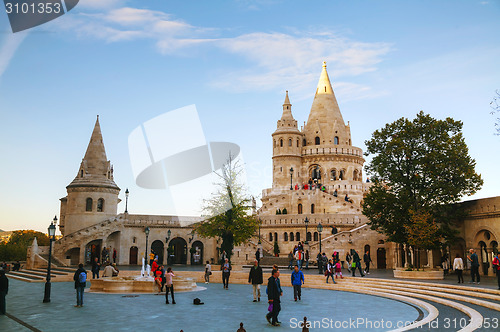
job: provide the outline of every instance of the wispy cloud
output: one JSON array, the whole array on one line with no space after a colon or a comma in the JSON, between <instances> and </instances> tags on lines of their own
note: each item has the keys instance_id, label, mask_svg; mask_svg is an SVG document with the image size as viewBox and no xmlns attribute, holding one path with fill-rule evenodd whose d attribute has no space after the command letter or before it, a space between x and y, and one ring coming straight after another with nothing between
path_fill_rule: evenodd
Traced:
<instances>
[{"instance_id":1,"label":"wispy cloud","mask_svg":"<svg viewBox=\"0 0 500 332\"><path fill-rule=\"evenodd\" d=\"M8 67L15 54L16 51L22 42L26 37L28 33L26 32L21 32L13 34L9 33L4 34L4 38L0 45L0 79Z\"/></svg>"},{"instance_id":2,"label":"wispy cloud","mask_svg":"<svg viewBox=\"0 0 500 332\"><path fill-rule=\"evenodd\" d=\"M392 46L386 43L370 43L355 41L342 36L342 34L323 29L303 32L294 30L285 32L258 32L226 37L220 29L192 25L165 12L127 7L114 7L97 12L82 12L77 15L68 15L58 23L77 32L80 37L98 38L107 42L115 42L142 39L149 39L154 42L159 52L170 55L183 55L196 50L202 45L221 50L228 54L232 54L249 61L249 66L242 70L230 71L226 69L211 82L211 86L224 89L231 87L231 91L268 90L283 86L283 82L289 82L288 89L302 90L310 86L311 82L317 79L318 67L322 61L328 61L330 73L336 78L357 75L377 70L377 65L390 50ZM368 95L369 87L357 86L358 92Z\"/></svg>"}]
</instances>

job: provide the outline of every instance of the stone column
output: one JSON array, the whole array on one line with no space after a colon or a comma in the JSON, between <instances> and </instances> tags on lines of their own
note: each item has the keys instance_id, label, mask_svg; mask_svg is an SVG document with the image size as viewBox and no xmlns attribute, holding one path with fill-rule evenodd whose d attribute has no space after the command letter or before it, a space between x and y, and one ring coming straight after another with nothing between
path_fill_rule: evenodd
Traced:
<instances>
[{"instance_id":1,"label":"stone column","mask_svg":"<svg viewBox=\"0 0 500 332\"><path fill-rule=\"evenodd\" d=\"M408 256L407 252L408 248L407 244L403 244L403 248L405 260L404 268L408 268Z\"/></svg>"}]
</instances>

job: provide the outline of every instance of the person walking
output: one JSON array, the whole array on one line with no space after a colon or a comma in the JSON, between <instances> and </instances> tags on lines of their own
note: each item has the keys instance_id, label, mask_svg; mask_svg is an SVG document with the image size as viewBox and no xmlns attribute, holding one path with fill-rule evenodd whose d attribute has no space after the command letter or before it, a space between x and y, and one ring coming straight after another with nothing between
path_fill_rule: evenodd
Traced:
<instances>
[{"instance_id":1,"label":"person walking","mask_svg":"<svg viewBox=\"0 0 500 332\"><path fill-rule=\"evenodd\" d=\"M474 249L469 249L470 254L468 257L469 262L470 260L471 266L471 279L472 279L470 283L474 283L477 277L477 284L481 283L480 282L479 267L479 262L477 254L476 254Z\"/></svg>"},{"instance_id":2,"label":"person walking","mask_svg":"<svg viewBox=\"0 0 500 332\"><path fill-rule=\"evenodd\" d=\"M260 255L260 250L258 247L255 254L256 259L259 263L260 265L261 253Z\"/></svg>"},{"instance_id":3,"label":"person walking","mask_svg":"<svg viewBox=\"0 0 500 332\"><path fill-rule=\"evenodd\" d=\"M74 307L83 307L83 300L84 290L86 286L87 273L85 269L84 270L83 265L81 262L78 267L78 268L74 274L73 281L74 279L74 286L76 290L76 295L77 303Z\"/></svg>"},{"instance_id":4,"label":"person walking","mask_svg":"<svg viewBox=\"0 0 500 332\"><path fill-rule=\"evenodd\" d=\"M463 272L464 266L463 261L459 254L456 254L456 258L454 260L453 264L453 268L457 274L458 278L458 283L464 283L463 276Z\"/></svg>"},{"instance_id":5,"label":"person walking","mask_svg":"<svg viewBox=\"0 0 500 332\"><path fill-rule=\"evenodd\" d=\"M498 288L500 291L500 258L498 252L494 257L492 261L493 269L497 276Z\"/></svg>"},{"instance_id":6,"label":"person walking","mask_svg":"<svg viewBox=\"0 0 500 332\"><path fill-rule=\"evenodd\" d=\"M260 290L260 286L263 282L263 273L262 269L259 265L258 259L254 261L254 265L250 270L249 275L248 282L252 284L253 292L253 302L261 301L260 300L261 295Z\"/></svg>"},{"instance_id":7,"label":"person walking","mask_svg":"<svg viewBox=\"0 0 500 332\"><path fill-rule=\"evenodd\" d=\"M309 268L309 258L310 260L309 250L306 250L304 256L306 265L305 268L306 269L308 270Z\"/></svg>"},{"instance_id":8,"label":"person walking","mask_svg":"<svg viewBox=\"0 0 500 332\"><path fill-rule=\"evenodd\" d=\"M351 263L352 257L348 251L346 254L347 269L349 273L350 271L351 273Z\"/></svg>"},{"instance_id":9,"label":"person walking","mask_svg":"<svg viewBox=\"0 0 500 332\"><path fill-rule=\"evenodd\" d=\"M9 282L8 278L5 274L5 270L3 268L1 269L0 270L0 315L5 315L6 313L6 295L8 294Z\"/></svg>"},{"instance_id":10,"label":"person walking","mask_svg":"<svg viewBox=\"0 0 500 332\"><path fill-rule=\"evenodd\" d=\"M280 287L279 278L279 271L273 268L272 272L272 276L268 280L267 290L268 296L268 302L270 305L270 313L266 314L266 318L269 323L274 326L280 326L280 322L278 320L278 316L281 309L281 305L280 298L283 294Z\"/></svg>"},{"instance_id":11,"label":"person walking","mask_svg":"<svg viewBox=\"0 0 500 332\"><path fill-rule=\"evenodd\" d=\"M166 286L166 291L165 296L166 300L166 304L169 304L168 296L169 292L171 292L172 302L172 304L176 304L174 297L173 277L176 275L173 272L171 267L168 267L167 270L166 274L165 272Z\"/></svg>"},{"instance_id":12,"label":"person walking","mask_svg":"<svg viewBox=\"0 0 500 332\"><path fill-rule=\"evenodd\" d=\"M329 280L330 276L334 284L336 284L336 282L334 278L334 266L333 261L334 260L330 259L327 265L327 267L325 271L326 281L327 284L328 282L328 278Z\"/></svg>"},{"instance_id":13,"label":"person walking","mask_svg":"<svg viewBox=\"0 0 500 332\"><path fill-rule=\"evenodd\" d=\"M304 282L304 276L303 272L299 270L299 266L295 264L294 270L291 275L291 283L293 287L294 293L294 301L301 300L301 287Z\"/></svg>"},{"instance_id":14,"label":"person walking","mask_svg":"<svg viewBox=\"0 0 500 332\"><path fill-rule=\"evenodd\" d=\"M303 253L301 249L298 249L295 254L295 258L297 262L296 263L298 266L300 270L302 267L302 265Z\"/></svg>"},{"instance_id":15,"label":"person walking","mask_svg":"<svg viewBox=\"0 0 500 332\"><path fill-rule=\"evenodd\" d=\"M367 274L371 274L369 272L369 269L371 261L370 252L367 250L364 255L363 260L365 264L365 271L363 271Z\"/></svg>"},{"instance_id":16,"label":"person walking","mask_svg":"<svg viewBox=\"0 0 500 332\"><path fill-rule=\"evenodd\" d=\"M319 274L323 274L322 257L321 253L318 253L317 258L317 262Z\"/></svg>"},{"instance_id":17,"label":"person walking","mask_svg":"<svg viewBox=\"0 0 500 332\"><path fill-rule=\"evenodd\" d=\"M292 270L293 269L294 255L294 251L291 251L288 255L289 262L288 269Z\"/></svg>"},{"instance_id":18,"label":"person walking","mask_svg":"<svg viewBox=\"0 0 500 332\"><path fill-rule=\"evenodd\" d=\"M341 268L341 263L338 259L334 265L335 267L335 276L336 280L338 278L338 274L340 274L341 279L343 279Z\"/></svg>"},{"instance_id":19,"label":"person walking","mask_svg":"<svg viewBox=\"0 0 500 332\"><path fill-rule=\"evenodd\" d=\"M355 272L358 267L361 277L364 277L364 275L361 268L361 261L358 253L354 250L353 251L353 264L355 264L352 268L352 276L355 277Z\"/></svg>"},{"instance_id":20,"label":"person walking","mask_svg":"<svg viewBox=\"0 0 500 332\"><path fill-rule=\"evenodd\" d=\"M224 263L221 267L222 273L223 287L226 289L228 289L229 277L230 277L231 265L228 260L228 258L225 258L225 262Z\"/></svg>"},{"instance_id":21,"label":"person walking","mask_svg":"<svg viewBox=\"0 0 500 332\"><path fill-rule=\"evenodd\" d=\"M99 279L99 272L101 264L98 262L98 258L96 257L95 257L93 262L92 263L92 269L91 267L92 274L92 278L95 279Z\"/></svg>"},{"instance_id":22,"label":"person walking","mask_svg":"<svg viewBox=\"0 0 500 332\"><path fill-rule=\"evenodd\" d=\"M209 282L210 275L212 274L211 270L211 266L208 260L206 262L205 271L204 280L205 278L205 283L208 284Z\"/></svg>"}]
</instances>

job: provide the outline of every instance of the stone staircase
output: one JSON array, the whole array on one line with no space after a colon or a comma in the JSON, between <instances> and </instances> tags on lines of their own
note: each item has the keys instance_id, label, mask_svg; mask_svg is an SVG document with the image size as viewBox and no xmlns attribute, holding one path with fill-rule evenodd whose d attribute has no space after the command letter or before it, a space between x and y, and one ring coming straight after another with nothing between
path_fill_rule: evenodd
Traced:
<instances>
[{"instance_id":1,"label":"stone staircase","mask_svg":"<svg viewBox=\"0 0 500 332\"><path fill-rule=\"evenodd\" d=\"M36 268L34 269L20 269L20 271L11 271L6 275L10 278L22 281L29 282L46 282L47 268ZM51 278L55 278L63 276L66 277L74 273L75 269L63 267L57 267L52 264L51 273Z\"/></svg>"}]
</instances>

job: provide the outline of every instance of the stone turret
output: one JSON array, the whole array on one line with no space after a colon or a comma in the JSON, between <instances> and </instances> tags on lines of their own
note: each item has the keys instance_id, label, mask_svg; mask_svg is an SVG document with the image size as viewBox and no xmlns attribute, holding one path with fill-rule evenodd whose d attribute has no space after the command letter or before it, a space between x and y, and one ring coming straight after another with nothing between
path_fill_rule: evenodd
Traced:
<instances>
[{"instance_id":1,"label":"stone turret","mask_svg":"<svg viewBox=\"0 0 500 332\"><path fill-rule=\"evenodd\" d=\"M111 164L107 159L98 117L87 149L74 180L66 187L68 195L61 199L60 218L60 230L63 235L67 235L78 230L107 219L116 216L119 201L118 196L120 189L115 183L113 179L113 168Z\"/></svg>"},{"instance_id":2,"label":"stone turret","mask_svg":"<svg viewBox=\"0 0 500 332\"><path fill-rule=\"evenodd\" d=\"M293 117L291 110L292 105L289 100L288 91L286 91L285 100L283 104L283 111L281 119L277 121L277 130L272 134L273 140L273 187L290 187L290 180L294 179L294 185L298 180L301 168L301 152L303 135L298 129L297 122ZM289 174L292 168L292 176Z\"/></svg>"}]
</instances>

